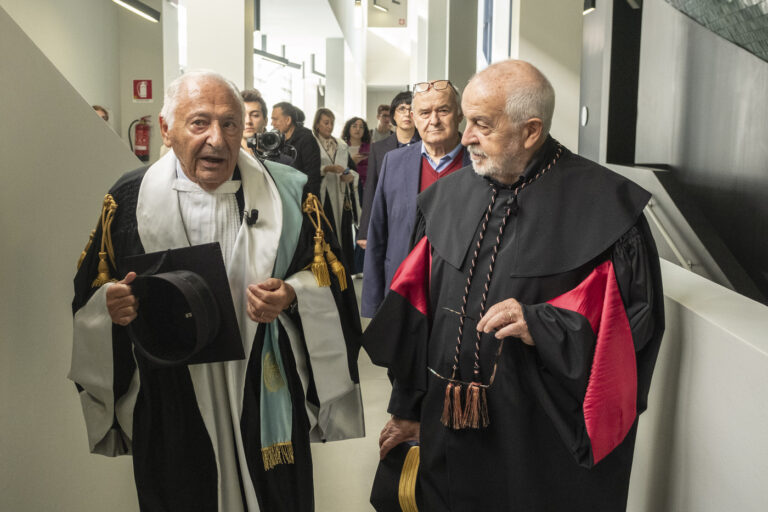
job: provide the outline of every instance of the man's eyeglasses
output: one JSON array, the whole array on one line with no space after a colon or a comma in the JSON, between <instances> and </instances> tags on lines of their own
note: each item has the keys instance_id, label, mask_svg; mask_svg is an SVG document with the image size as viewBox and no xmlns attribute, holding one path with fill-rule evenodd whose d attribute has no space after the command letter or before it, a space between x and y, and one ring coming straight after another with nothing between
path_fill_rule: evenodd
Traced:
<instances>
[{"instance_id":1,"label":"man's eyeglasses","mask_svg":"<svg viewBox=\"0 0 768 512\"><path fill-rule=\"evenodd\" d=\"M434 81L414 83L414 93L420 93L427 92L431 88L437 91L447 89L452 83L448 80L432 80Z\"/></svg>"}]
</instances>

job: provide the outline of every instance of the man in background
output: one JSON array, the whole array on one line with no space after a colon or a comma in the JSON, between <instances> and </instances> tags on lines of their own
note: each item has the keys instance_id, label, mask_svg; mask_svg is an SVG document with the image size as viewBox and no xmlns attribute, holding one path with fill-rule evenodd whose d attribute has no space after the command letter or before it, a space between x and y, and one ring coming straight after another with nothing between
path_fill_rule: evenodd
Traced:
<instances>
[{"instance_id":1,"label":"man in background","mask_svg":"<svg viewBox=\"0 0 768 512\"><path fill-rule=\"evenodd\" d=\"M362 249L366 249L366 243L370 214L382 164L385 154L394 149L411 145L419 140L419 135L415 128L415 125L411 116L411 110L412 92L404 91L397 94L393 99L389 111L394 112L393 123L396 128L395 133L371 146L371 153L368 160L368 174L363 194L363 201L357 238L357 243Z\"/></svg>"},{"instance_id":2,"label":"man in background","mask_svg":"<svg viewBox=\"0 0 768 512\"><path fill-rule=\"evenodd\" d=\"M390 127L391 121L390 105L382 104L377 107L377 124L371 131L371 140L373 144L390 136L392 132Z\"/></svg>"},{"instance_id":3,"label":"man in background","mask_svg":"<svg viewBox=\"0 0 768 512\"><path fill-rule=\"evenodd\" d=\"M109 120L109 115L106 109L103 107L99 105L93 105L92 107L96 112L104 121L108 122Z\"/></svg>"},{"instance_id":4,"label":"man in background","mask_svg":"<svg viewBox=\"0 0 768 512\"><path fill-rule=\"evenodd\" d=\"M421 142L390 151L385 155L375 192L367 234L367 243L364 267L361 314L365 317L372 317L384 298L395 271L407 255L416 216L416 196L438 180L470 164L470 157L461 143L458 127L463 117L461 112L459 91L446 79L414 84L412 107L408 113L421 137Z\"/></svg>"},{"instance_id":5,"label":"man in background","mask_svg":"<svg viewBox=\"0 0 768 512\"><path fill-rule=\"evenodd\" d=\"M267 124L267 105L260 92L256 89L247 89L240 92L245 106L245 114L243 135L241 144L242 148L250 153L251 151L247 144L247 140L265 132Z\"/></svg>"},{"instance_id":6,"label":"man in background","mask_svg":"<svg viewBox=\"0 0 768 512\"><path fill-rule=\"evenodd\" d=\"M320 170L320 150L312 131L304 126L305 116L301 110L287 102L280 102L273 106L271 121L272 127L284 134L286 143L294 147L296 151L296 157L291 166L303 172L307 177L307 183L305 187L304 195L311 193L319 197L322 178Z\"/></svg>"}]
</instances>

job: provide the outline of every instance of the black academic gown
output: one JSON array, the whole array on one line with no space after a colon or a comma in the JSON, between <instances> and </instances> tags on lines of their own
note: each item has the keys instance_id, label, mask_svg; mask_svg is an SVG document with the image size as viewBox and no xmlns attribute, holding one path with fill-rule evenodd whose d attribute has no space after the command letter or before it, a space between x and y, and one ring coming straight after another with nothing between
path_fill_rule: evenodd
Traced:
<instances>
[{"instance_id":1,"label":"black academic gown","mask_svg":"<svg viewBox=\"0 0 768 512\"><path fill-rule=\"evenodd\" d=\"M218 510L217 467L212 439L204 423L188 366L157 367L133 350L126 328L112 323L112 368L114 373L110 401L118 404L133 392L132 378L137 367L139 385L129 434L120 423L116 412L113 426L93 451L107 455L131 454L141 511L209 512ZM262 382L261 355L264 342L265 323L258 328L248 362L240 425L248 467L261 510L273 511L308 512L314 510L313 480L310 447L309 422L305 405L305 395L297 368L297 357L313 371L305 345L303 354L294 354L285 328L279 322L279 343L292 404L292 426L293 464L280 464L266 472L262 459L260 439L260 390ZM125 174L109 191L119 206L111 229L117 268L110 265L111 275L121 280L130 269L123 266L122 258L145 253L138 233L136 211L139 190L147 167ZM340 291L336 279L331 277L333 294L345 338L350 376L358 384L357 360L360 330L354 289L348 274L346 291ZM97 290L92 283L97 274L99 242L103 234L99 226L74 280L73 315L85 306ZM287 276L302 270L312 262L314 229L304 216L300 237ZM307 403L319 404L314 381L310 380L306 395ZM338 255L339 249L333 235L326 230L326 238ZM301 327L300 313L286 311L295 325ZM242 188L237 195L242 215ZM83 387L76 381L78 392L83 392Z\"/></svg>"},{"instance_id":2,"label":"black academic gown","mask_svg":"<svg viewBox=\"0 0 768 512\"><path fill-rule=\"evenodd\" d=\"M470 166L440 181L420 196L414 249L394 279L390 293L364 336L364 345L375 362L388 365L395 379L388 412L421 422L421 463L419 478L427 511L616 511L625 509L638 415L645 409L650 381L664 327L663 304L658 257L642 211L649 195L642 189L606 169L565 150L556 165L513 197L513 190L476 174ZM451 430L440 423L448 383L432 373L451 378L461 316L443 309L460 310L483 219L495 187L498 192L478 254L465 312L458 379L472 381L476 338L475 319L479 318L484 285L502 220L511 207L500 242L485 309L510 297L521 303L535 347L510 337L500 342L488 334L480 339L480 381L487 385L495 368L495 380L487 392L489 423L488 428ZM520 182L530 179L555 156L556 143L550 138L528 166Z\"/></svg>"},{"instance_id":3,"label":"black academic gown","mask_svg":"<svg viewBox=\"0 0 768 512\"><path fill-rule=\"evenodd\" d=\"M311 130L302 126L300 127L295 127L290 139L286 139L286 144L293 146L296 150L296 158L290 165L304 173L307 177L307 182L304 189L304 198L309 192L319 197L322 178L320 171L320 154L317 142Z\"/></svg>"}]
</instances>

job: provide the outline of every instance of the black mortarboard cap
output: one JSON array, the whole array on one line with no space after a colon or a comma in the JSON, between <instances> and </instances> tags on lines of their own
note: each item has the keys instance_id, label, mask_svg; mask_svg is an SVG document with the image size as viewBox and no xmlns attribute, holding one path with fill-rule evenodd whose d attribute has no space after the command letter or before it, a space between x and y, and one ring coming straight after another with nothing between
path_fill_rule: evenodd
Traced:
<instances>
[{"instance_id":1,"label":"black mortarboard cap","mask_svg":"<svg viewBox=\"0 0 768 512\"><path fill-rule=\"evenodd\" d=\"M128 333L137 351L154 365L165 366L205 363L244 359L244 351L219 243L212 243L128 257L124 259L123 267L139 274L131 284L132 292L139 300L138 316L128 326Z\"/></svg>"},{"instance_id":2,"label":"black mortarboard cap","mask_svg":"<svg viewBox=\"0 0 768 512\"><path fill-rule=\"evenodd\" d=\"M423 509L420 488L418 482L419 452L420 448L417 442L404 442L392 448L384 459L379 462L371 492L370 502L377 512L415 512Z\"/></svg>"}]
</instances>

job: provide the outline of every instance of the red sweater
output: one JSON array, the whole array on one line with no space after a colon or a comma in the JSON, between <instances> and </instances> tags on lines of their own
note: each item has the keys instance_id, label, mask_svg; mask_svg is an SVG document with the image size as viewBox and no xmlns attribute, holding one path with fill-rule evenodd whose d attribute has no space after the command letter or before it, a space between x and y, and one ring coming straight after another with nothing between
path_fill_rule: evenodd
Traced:
<instances>
[{"instance_id":1,"label":"red sweater","mask_svg":"<svg viewBox=\"0 0 768 512\"><path fill-rule=\"evenodd\" d=\"M446 176L462 168L463 158L465 149L462 148L447 167L439 173L434 170L424 154L422 157L420 183L419 191L421 192L437 181L438 179Z\"/></svg>"}]
</instances>

